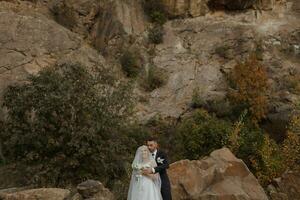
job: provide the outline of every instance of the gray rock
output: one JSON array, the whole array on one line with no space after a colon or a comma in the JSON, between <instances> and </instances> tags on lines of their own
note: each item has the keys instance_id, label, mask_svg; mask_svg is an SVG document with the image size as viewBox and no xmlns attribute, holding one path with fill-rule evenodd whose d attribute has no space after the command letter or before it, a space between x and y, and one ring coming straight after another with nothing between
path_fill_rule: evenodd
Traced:
<instances>
[{"instance_id":1,"label":"gray rock","mask_svg":"<svg viewBox=\"0 0 300 200\"><path fill-rule=\"evenodd\" d=\"M77 189L79 193L84 198L88 198L93 196L97 193L100 192L103 187L101 183L101 182L93 180L88 180L84 182L79 184L77 187Z\"/></svg>"},{"instance_id":2,"label":"gray rock","mask_svg":"<svg viewBox=\"0 0 300 200\"><path fill-rule=\"evenodd\" d=\"M109 190L105 188L101 182L93 180L88 180L78 185L77 188L78 193L80 194L83 199L88 200L112 200L114 199L113 195ZM78 196L77 198L79 198Z\"/></svg>"},{"instance_id":3,"label":"gray rock","mask_svg":"<svg viewBox=\"0 0 300 200\"><path fill-rule=\"evenodd\" d=\"M207 0L198 0L188 1L168 0L164 0L161 2L163 2L169 15L174 17L183 16L189 16L194 17L203 16L209 12L209 10L207 4Z\"/></svg>"},{"instance_id":4,"label":"gray rock","mask_svg":"<svg viewBox=\"0 0 300 200\"><path fill-rule=\"evenodd\" d=\"M34 189L18 192L7 194L5 194L5 193L0 196L1 200L64 200L69 197L70 193L70 191L68 190L56 188L42 188L38 189Z\"/></svg>"}]
</instances>

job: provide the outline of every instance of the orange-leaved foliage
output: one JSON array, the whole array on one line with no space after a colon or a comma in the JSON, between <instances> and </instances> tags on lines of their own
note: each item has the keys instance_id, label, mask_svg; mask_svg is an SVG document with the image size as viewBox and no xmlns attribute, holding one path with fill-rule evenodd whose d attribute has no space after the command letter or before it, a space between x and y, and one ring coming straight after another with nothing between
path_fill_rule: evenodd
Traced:
<instances>
[{"instance_id":1,"label":"orange-leaved foliage","mask_svg":"<svg viewBox=\"0 0 300 200\"><path fill-rule=\"evenodd\" d=\"M231 101L234 105L248 109L251 117L252 121L256 124L262 120L266 116L268 104L268 98L267 96L269 88L267 80L268 80L267 74L265 69L262 65L258 60L253 53L245 62L239 62L235 67L230 76L230 80L232 84L234 90L228 94Z\"/></svg>"}]
</instances>

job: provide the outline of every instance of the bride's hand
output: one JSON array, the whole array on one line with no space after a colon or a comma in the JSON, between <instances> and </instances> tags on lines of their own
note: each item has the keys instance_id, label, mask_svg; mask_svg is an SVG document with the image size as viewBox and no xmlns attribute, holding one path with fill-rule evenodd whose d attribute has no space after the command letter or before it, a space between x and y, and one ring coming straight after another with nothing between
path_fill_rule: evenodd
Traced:
<instances>
[{"instance_id":1,"label":"bride's hand","mask_svg":"<svg viewBox=\"0 0 300 200\"><path fill-rule=\"evenodd\" d=\"M150 179L155 180L157 179L157 174L145 174L147 175L143 175L149 177Z\"/></svg>"},{"instance_id":2,"label":"bride's hand","mask_svg":"<svg viewBox=\"0 0 300 200\"><path fill-rule=\"evenodd\" d=\"M143 176L144 175L147 175L152 174L152 169L150 168L144 168L142 171Z\"/></svg>"}]
</instances>

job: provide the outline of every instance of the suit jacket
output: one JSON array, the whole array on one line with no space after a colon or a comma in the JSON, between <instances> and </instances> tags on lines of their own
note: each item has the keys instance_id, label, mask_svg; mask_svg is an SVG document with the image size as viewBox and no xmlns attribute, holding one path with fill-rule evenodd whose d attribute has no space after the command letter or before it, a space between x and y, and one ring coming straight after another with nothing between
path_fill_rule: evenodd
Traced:
<instances>
[{"instance_id":1,"label":"suit jacket","mask_svg":"<svg viewBox=\"0 0 300 200\"><path fill-rule=\"evenodd\" d=\"M163 199L164 200L172 200L170 183L169 178L167 172L168 167L169 169L169 161L167 155L162 151L158 149L156 155L155 159L157 164L157 167L154 168L155 172L155 173L159 173L160 175L162 185L161 186L161 191Z\"/></svg>"},{"instance_id":2,"label":"suit jacket","mask_svg":"<svg viewBox=\"0 0 300 200\"><path fill-rule=\"evenodd\" d=\"M169 167L169 162L168 158L164 152L158 149L156 155L155 159L157 164L157 167L155 167L155 173L165 174L168 171L166 171Z\"/></svg>"}]
</instances>

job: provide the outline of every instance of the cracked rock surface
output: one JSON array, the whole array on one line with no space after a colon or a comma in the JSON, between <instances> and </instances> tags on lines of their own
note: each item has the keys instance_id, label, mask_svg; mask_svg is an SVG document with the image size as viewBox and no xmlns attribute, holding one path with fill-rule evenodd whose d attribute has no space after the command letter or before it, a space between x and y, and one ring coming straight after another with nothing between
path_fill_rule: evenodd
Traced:
<instances>
[{"instance_id":1,"label":"cracked rock surface","mask_svg":"<svg viewBox=\"0 0 300 200\"><path fill-rule=\"evenodd\" d=\"M88 67L95 65L103 65L104 59L95 50L84 43L80 37L47 17L43 15L36 14L34 8L28 7L28 12L18 12L17 5L7 2L0 2L0 7L7 9L4 10L0 9L0 78L0 96L2 96L4 89L9 85L13 83L20 83L24 81L28 74L34 74L41 70L41 69L59 62L73 62L77 61Z\"/></svg>"}]
</instances>

